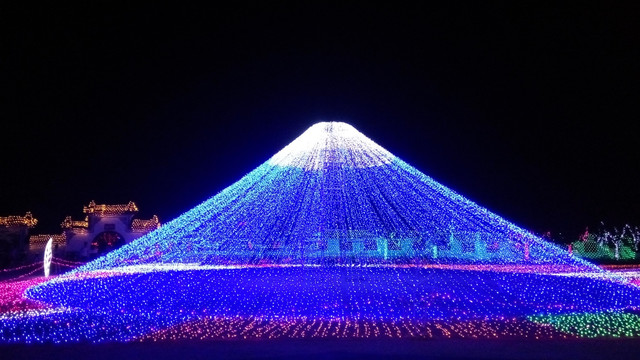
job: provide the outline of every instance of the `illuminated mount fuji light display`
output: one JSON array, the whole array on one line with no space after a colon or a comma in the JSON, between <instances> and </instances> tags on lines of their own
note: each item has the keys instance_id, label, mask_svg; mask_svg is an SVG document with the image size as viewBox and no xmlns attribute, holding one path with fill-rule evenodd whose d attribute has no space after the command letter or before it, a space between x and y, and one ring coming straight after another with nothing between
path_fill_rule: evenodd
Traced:
<instances>
[{"instance_id":1,"label":"illuminated mount fuji light display","mask_svg":"<svg viewBox=\"0 0 640 360\"><path fill-rule=\"evenodd\" d=\"M272 158L223 191L155 231L68 274L28 290L27 297L67 309L73 308L100 315L100 323L107 327L124 322L120 314L126 314L128 319L143 319L124 334L99 339L134 339L187 320L219 323L239 318L324 324L328 322L383 322L407 321L414 324L427 321L474 321L585 312L635 309L640 303L638 289L499 217L419 172L345 123L317 123Z\"/></svg>"},{"instance_id":2,"label":"illuminated mount fuji light display","mask_svg":"<svg viewBox=\"0 0 640 360\"><path fill-rule=\"evenodd\" d=\"M151 264L229 265L370 264L458 264L465 263L488 264L536 264L565 265L593 270L590 264L573 258L565 251L521 229L441 185L402 161L345 123L317 123L266 162L231 186L155 232L76 271L116 269Z\"/></svg>"}]
</instances>

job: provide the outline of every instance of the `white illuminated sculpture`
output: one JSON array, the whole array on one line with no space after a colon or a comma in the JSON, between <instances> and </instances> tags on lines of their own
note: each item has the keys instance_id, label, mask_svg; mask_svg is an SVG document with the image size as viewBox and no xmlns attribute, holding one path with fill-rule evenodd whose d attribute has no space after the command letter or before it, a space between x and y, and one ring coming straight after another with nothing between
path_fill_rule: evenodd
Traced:
<instances>
[{"instance_id":1,"label":"white illuminated sculpture","mask_svg":"<svg viewBox=\"0 0 640 360\"><path fill-rule=\"evenodd\" d=\"M52 258L52 238L50 238L47 243L45 250L44 257L44 273L45 277L49 277L50 273L50 269Z\"/></svg>"}]
</instances>

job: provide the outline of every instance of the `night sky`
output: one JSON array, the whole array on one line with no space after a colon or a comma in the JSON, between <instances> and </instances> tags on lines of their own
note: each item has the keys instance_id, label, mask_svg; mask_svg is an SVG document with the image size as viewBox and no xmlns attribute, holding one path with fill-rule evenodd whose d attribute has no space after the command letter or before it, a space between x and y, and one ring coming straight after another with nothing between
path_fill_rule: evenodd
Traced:
<instances>
[{"instance_id":1,"label":"night sky","mask_svg":"<svg viewBox=\"0 0 640 360\"><path fill-rule=\"evenodd\" d=\"M136 202L144 219L156 213L165 223L225 188L269 158L317 121L346 121L380 145L434 179L518 225L535 232L551 231L554 238L573 238L588 225L640 225L640 133L638 129L640 97L640 6L605 3L564 8L542 8L531 5L467 7L387 4L373 7L371 2L306 3L244 2L234 8L165 7L63 6L1 9L0 98L2 169L0 180L0 216L21 215L30 210L41 221L32 233L60 233L60 223L67 214L82 219L82 207L94 199L98 204Z\"/></svg>"}]
</instances>

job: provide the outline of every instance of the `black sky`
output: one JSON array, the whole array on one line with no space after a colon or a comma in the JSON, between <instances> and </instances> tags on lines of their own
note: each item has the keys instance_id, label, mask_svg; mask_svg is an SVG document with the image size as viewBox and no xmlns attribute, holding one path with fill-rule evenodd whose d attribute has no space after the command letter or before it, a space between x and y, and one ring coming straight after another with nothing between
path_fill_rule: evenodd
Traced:
<instances>
[{"instance_id":1,"label":"black sky","mask_svg":"<svg viewBox=\"0 0 640 360\"><path fill-rule=\"evenodd\" d=\"M2 119L0 195L0 217L30 211L41 221L34 233L60 232L59 224L67 214L80 218L82 207L92 199L99 203L123 203L133 199L140 207L142 218L158 214L162 222L170 220L229 185L273 155L318 120L347 121L382 146L436 180L527 229L572 237L585 227L603 221L608 225L640 224L640 146L638 125L640 91L638 6L605 2L552 9L526 5L440 6L388 4L374 7L371 2L304 3L242 2L236 7L185 8L178 4L161 9L155 5L115 8L113 4L1 9L2 28L0 115Z\"/></svg>"}]
</instances>

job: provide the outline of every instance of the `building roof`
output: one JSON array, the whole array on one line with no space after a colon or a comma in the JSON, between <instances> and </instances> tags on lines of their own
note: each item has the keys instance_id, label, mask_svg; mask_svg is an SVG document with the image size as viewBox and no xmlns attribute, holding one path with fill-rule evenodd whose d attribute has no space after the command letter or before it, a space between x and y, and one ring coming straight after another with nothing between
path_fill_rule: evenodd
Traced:
<instances>
[{"instance_id":1,"label":"building roof","mask_svg":"<svg viewBox=\"0 0 640 360\"><path fill-rule=\"evenodd\" d=\"M65 217L65 218L61 224L62 229L81 228L88 228L88 219L86 216L84 221L76 220L72 220L72 216L70 216Z\"/></svg>"},{"instance_id":2,"label":"building roof","mask_svg":"<svg viewBox=\"0 0 640 360\"><path fill-rule=\"evenodd\" d=\"M31 235L29 238L29 242L30 246L43 246L47 243L50 238L53 240L54 245L66 245L66 236L63 232L62 234L49 234Z\"/></svg>"},{"instance_id":3,"label":"building roof","mask_svg":"<svg viewBox=\"0 0 640 360\"><path fill-rule=\"evenodd\" d=\"M85 214L106 215L117 215L137 213L138 209L137 205L132 201L127 204L114 204L116 205L101 204L97 205L92 199L88 206L83 207L83 211Z\"/></svg>"},{"instance_id":4,"label":"building roof","mask_svg":"<svg viewBox=\"0 0 640 360\"><path fill-rule=\"evenodd\" d=\"M14 216L0 217L0 226L26 226L32 228L37 224L38 220L32 216L31 212L26 212L25 216Z\"/></svg>"},{"instance_id":5,"label":"building roof","mask_svg":"<svg viewBox=\"0 0 640 360\"><path fill-rule=\"evenodd\" d=\"M154 216L149 220L135 219L132 222L132 231L137 232L145 232L152 231L156 229L160 228L161 225L156 215L152 215Z\"/></svg>"}]
</instances>

